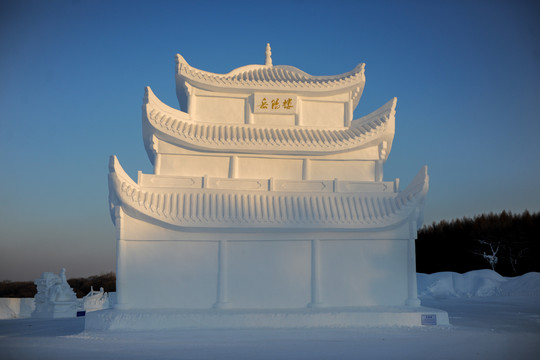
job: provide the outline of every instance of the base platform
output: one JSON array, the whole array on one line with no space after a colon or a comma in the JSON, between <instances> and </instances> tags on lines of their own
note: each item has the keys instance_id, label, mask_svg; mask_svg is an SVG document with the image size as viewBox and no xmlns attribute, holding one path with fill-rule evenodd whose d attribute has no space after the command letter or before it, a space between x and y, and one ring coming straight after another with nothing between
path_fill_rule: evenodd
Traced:
<instances>
[{"instance_id":1,"label":"base platform","mask_svg":"<svg viewBox=\"0 0 540 360\"><path fill-rule=\"evenodd\" d=\"M110 309L86 313L85 329L91 331L118 330L147 330L205 328L211 329L244 328L340 328L363 327L410 326L437 325L450 325L447 312L436 309L424 307L359 307L357 308L331 308L279 309L236 309L180 310L176 309L168 310L126 310Z\"/></svg>"}]
</instances>

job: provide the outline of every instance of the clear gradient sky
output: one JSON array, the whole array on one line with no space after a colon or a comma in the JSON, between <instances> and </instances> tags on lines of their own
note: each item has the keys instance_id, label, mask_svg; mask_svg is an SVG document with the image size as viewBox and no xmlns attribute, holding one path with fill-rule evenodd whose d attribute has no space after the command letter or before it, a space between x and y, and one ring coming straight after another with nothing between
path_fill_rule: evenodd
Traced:
<instances>
[{"instance_id":1,"label":"clear gradient sky","mask_svg":"<svg viewBox=\"0 0 540 360\"><path fill-rule=\"evenodd\" d=\"M425 223L505 210L540 212L540 8L535 1L274 1L0 1L0 280L33 280L43 272L66 267L68 277L88 276L115 270L115 231L109 216L107 179L109 155L116 154L128 173L136 179L137 170L153 171L144 149L141 134L141 107L144 86L150 86L160 99L175 108L174 55L180 52L193 67L222 74L246 64L264 64L266 42L271 43L274 65L292 65L315 76L345 73L361 62L366 63L366 86L355 117L367 114L394 97L398 98L395 141L385 168L385 180L400 178L403 189L424 164L428 164L431 182L425 209Z\"/></svg>"}]
</instances>

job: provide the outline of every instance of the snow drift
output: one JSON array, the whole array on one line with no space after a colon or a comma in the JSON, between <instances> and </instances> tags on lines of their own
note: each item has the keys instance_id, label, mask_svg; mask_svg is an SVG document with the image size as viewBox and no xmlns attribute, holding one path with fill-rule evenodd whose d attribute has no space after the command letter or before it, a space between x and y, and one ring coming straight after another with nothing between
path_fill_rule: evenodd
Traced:
<instances>
[{"instance_id":1,"label":"snow drift","mask_svg":"<svg viewBox=\"0 0 540 360\"><path fill-rule=\"evenodd\" d=\"M540 273L534 272L529 273L516 277L504 277L491 270L484 269L472 271L462 274L451 272L443 272L431 274L417 274L418 286L418 295L422 298L460 298L483 297L506 296L540 296Z\"/></svg>"}]
</instances>

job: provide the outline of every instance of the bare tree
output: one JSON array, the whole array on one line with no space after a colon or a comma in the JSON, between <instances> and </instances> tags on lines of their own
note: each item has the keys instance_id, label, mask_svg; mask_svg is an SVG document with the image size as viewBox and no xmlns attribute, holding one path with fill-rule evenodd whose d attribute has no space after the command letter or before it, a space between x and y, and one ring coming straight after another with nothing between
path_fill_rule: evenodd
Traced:
<instances>
[{"instance_id":1,"label":"bare tree","mask_svg":"<svg viewBox=\"0 0 540 360\"><path fill-rule=\"evenodd\" d=\"M480 252L474 252L475 255L478 255L483 257L490 265L492 270L494 270L494 272L499 259L497 256L497 254L499 251L500 246L500 242L491 242L484 240L478 239L477 242L481 245L485 247L486 246L488 247L488 251L486 254L486 251Z\"/></svg>"},{"instance_id":2,"label":"bare tree","mask_svg":"<svg viewBox=\"0 0 540 360\"><path fill-rule=\"evenodd\" d=\"M528 248L523 248L513 249L512 246L508 246L508 248L506 252L507 254L506 258L510 264L515 275L519 274L518 273L517 268L518 260L522 258L526 255Z\"/></svg>"}]
</instances>

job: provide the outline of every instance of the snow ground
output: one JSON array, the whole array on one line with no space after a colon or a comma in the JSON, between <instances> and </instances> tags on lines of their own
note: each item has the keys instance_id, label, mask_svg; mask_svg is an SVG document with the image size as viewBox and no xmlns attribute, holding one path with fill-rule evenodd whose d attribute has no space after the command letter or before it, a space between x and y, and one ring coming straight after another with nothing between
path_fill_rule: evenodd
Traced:
<instances>
[{"instance_id":1,"label":"snow ground","mask_svg":"<svg viewBox=\"0 0 540 360\"><path fill-rule=\"evenodd\" d=\"M408 327L337 329L277 329L221 330L196 329L190 330L124 332L84 332L84 318L47 320L28 319L0 320L0 359L241 359L491 359L540 359L540 273L533 273L515 278L504 278L488 270L463 274L441 273L430 275L419 274L419 292L422 297L422 305L447 310L452 326L442 327Z\"/></svg>"}]
</instances>

